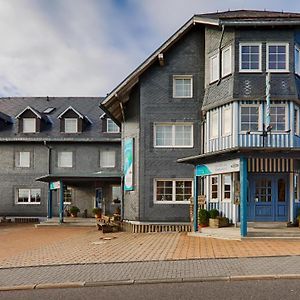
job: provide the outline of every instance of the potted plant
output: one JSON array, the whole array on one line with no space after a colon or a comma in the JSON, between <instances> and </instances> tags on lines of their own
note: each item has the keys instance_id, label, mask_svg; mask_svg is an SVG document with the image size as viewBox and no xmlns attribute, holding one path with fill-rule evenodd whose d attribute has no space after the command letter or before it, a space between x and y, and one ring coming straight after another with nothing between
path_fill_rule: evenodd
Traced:
<instances>
[{"instance_id":1,"label":"potted plant","mask_svg":"<svg viewBox=\"0 0 300 300\"><path fill-rule=\"evenodd\" d=\"M213 209L209 211L209 226L215 228L219 228L219 211L217 209Z\"/></svg>"},{"instance_id":2,"label":"potted plant","mask_svg":"<svg viewBox=\"0 0 300 300\"><path fill-rule=\"evenodd\" d=\"M77 217L77 215L80 211L81 210L77 207L75 206L71 206L69 212L70 210L71 217Z\"/></svg>"},{"instance_id":3,"label":"potted plant","mask_svg":"<svg viewBox=\"0 0 300 300\"><path fill-rule=\"evenodd\" d=\"M200 227L204 227L208 226L209 222L209 212L205 209L200 209L199 212L198 217L199 215L199 225Z\"/></svg>"},{"instance_id":4,"label":"potted plant","mask_svg":"<svg viewBox=\"0 0 300 300\"><path fill-rule=\"evenodd\" d=\"M98 207L94 207L96 208L93 208L92 212L95 216L95 218L101 218L102 213L102 209Z\"/></svg>"}]
</instances>

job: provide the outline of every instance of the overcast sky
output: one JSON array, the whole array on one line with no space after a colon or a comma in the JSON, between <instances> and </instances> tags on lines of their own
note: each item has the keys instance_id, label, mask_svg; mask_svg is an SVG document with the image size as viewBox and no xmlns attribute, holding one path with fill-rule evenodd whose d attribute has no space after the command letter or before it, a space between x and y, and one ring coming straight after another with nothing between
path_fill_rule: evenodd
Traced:
<instances>
[{"instance_id":1,"label":"overcast sky","mask_svg":"<svg viewBox=\"0 0 300 300\"><path fill-rule=\"evenodd\" d=\"M236 0L85 0L0 0L0 34L1 38L0 53L0 96L104 96L109 92L194 14L232 9L261 9L285 11L300 11L300 0L254 0L250 1Z\"/></svg>"}]
</instances>

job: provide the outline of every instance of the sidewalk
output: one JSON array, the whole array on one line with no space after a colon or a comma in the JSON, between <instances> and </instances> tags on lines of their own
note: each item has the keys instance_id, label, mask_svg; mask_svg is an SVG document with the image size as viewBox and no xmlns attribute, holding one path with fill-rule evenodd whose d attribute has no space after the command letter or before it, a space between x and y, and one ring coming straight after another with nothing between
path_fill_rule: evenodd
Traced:
<instances>
[{"instance_id":1,"label":"sidewalk","mask_svg":"<svg viewBox=\"0 0 300 300\"><path fill-rule=\"evenodd\" d=\"M33 289L34 288L45 288L106 285L147 283L160 282L203 281L210 280L237 280L256 279L279 278L299 278L300 256L289 256L287 257L241 258L237 259L218 259L169 261L157 261L139 262L69 265L14 268L0 270L0 290L19 288Z\"/></svg>"}]
</instances>

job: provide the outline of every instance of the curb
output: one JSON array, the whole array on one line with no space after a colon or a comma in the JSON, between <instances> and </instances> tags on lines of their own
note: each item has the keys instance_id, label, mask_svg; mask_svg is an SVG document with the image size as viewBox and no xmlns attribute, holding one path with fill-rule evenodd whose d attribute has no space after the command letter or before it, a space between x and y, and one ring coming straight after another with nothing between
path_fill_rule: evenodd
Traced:
<instances>
[{"instance_id":1,"label":"curb","mask_svg":"<svg viewBox=\"0 0 300 300\"><path fill-rule=\"evenodd\" d=\"M236 275L230 276L208 277L175 278L148 279L128 280L116 280L106 281L76 282L52 283L45 283L37 284L4 286L0 286L0 291L32 290L37 289L48 289L71 288L96 287L109 286L149 284L179 283L185 283L221 281L233 282L238 281L263 280L295 279L300 279L300 274L264 274L262 275Z\"/></svg>"}]
</instances>

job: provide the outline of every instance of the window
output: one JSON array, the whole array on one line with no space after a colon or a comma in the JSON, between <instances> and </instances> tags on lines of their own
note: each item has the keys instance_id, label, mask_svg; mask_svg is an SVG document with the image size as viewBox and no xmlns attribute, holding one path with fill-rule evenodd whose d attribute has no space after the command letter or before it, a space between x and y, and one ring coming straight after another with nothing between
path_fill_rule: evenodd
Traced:
<instances>
[{"instance_id":1,"label":"window","mask_svg":"<svg viewBox=\"0 0 300 300\"><path fill-rule=\"evenodd\" d=\"M261 44L245 43L241 43L240 46L240 72L260 72L261 70Z\"/></svg>"},{"instance_id":2,"label":"window","mask_svg":"<svg viewBox=\"0 0 300 300\"><path fill-rule=\"evenodd\" d=\"M213 138L217 138L218 136L218 111L215 111L211 113L210 128L211 129L210 132L210 136L211 140Z\"/></svg>"},{"instance_id":3,"label":"window","mask_svg":"<svg viewBox=\"0 0 300 300\"><path fill-rule=\"evenodd\" d=\"M72 196L73 192L72 188L68 187L69 186L64 185L64 204L71 204L72 202Z\"/></svg>"},{"instance_id":4,"label":"window","mask_svg":"<svg viewBox=\"0 0 300 300\"><path fill-rule=\"evenodd\" d=\"M295 135L299 135L299 109L297 106L294 110L294 133Z\"/></svg>"},{"instance_id":5,"label":"window","mask_svg":"<svg viewBox=\"0 0 300 300\"><path fill-rule=\"evenodd\" d=\"M69 152L58 152L58 167L65 168L72 168L73 166L73 153L68 151Z\"/></svg>"},{"instance_id":6,"label":"window","mask_svg":"<svg viewBox=\"0 0 300 300\"><path fill-rule=\"evenodd\" d=\"M231 174L224 174L222 175L223 191L223 196L222 200L226 201L230 201L231 199Z\"/></svg>"},{"instance_id":7,"label":"window","mask_svg":"<svg viewBox=\"0 0 300 300\"><path fill-rule=\"evenodd\" d=\"M41 198L41 190L39 189L32 189L24 188L20 188L16 190L16 203L19 204L40 204Z\"/></svg>"},{"instance_id":8,"label":"window","mask_svg":"<svg viewBox=\"0 0 300 300\"><path fill-rule=\"evenodd\" d=\"M156 179L155 182L155 193L154 191L155 198L155 202L158 203L189 203L189 199L191 198L192 194L192 181L190 180L174 180L170 179L164 180Z\"/></svg>"},{"instance_id":9,"label":"window","mask_svg":"<svg viewBox=\"0 0 300 300\"><path fill-rule=\"evenodd\" d=\"M78 119L74 118L66 118L64 119L65 125L65 133L77 133L78 131Z\"/></svg>"},{"instance_id":10,"label":"window","mask_svg":"<svg viewBox=\"0 0 300 300\"><path fill-rule=\"evenodd\" d=\"M182 124L155 124L154 129L154 146L157 147L193 147L193 124L186 124L180 123Z\"/></svg>"},{"instance_id":11,"label":"window","mask_svg":"<svg viewBox=\"0 0 300 300\"><path fill-rule=\"evenodd\" d=\"M270 110L270 124L273 132L274 131L285 131L286 129L286 109L285 105L271 105Z\"/></svg>"},{"instance_id":12,"label":"window","mask_svg":"<svg viewBox=\"0 0 300 300\"><path fill-rule=\"evenodd\" d=\"M299 187L299 174L297 173L295 174L294 175L294 198L298 203L300 198Z\"/></svg>"},{"instance_id":13,"label":"window","mask_svg":"<svg viewBox=\"0 0 300 300\"><path fill-rule=\"evenodd\" d=\"M228 107L224 107L223 110L222 127L222 135L224 136L229 135L231 134L232 120L231 108L230 106Z\"/></svg>"},{"instance_id":14,"label":"window","mask_svg":"<svg viewBox=\"0 0 300 300\"><path fill-rule=\"evenodd\" d=\"M210 81L211 83L218 80L219 78L219 54L216 54L210 58Z\"/></svg>"},{"instance_id":15,"label":"window","mask_svg":"<svg viewBox=\"0 0 300 300\"><path fill-rule=\"evenodd\" d=\"M105 168L114 168L115 166L115 151L109 150L105 150L107 151L101 151L100 154L100 167Z\"/></svg>"},{"instance_id":16,"label":"window","mask_svg":"<svg viewBox=\"0 0 300 300\"><path fill-rule=\"evenodd\" d=\"M192 98L193 94L192 76L190 75L188 76L174 76L173 79L173 97L176 98Z\"/></svg>"},{"instance_id":17,"label":"window","mask_svg":"<svg viewBox=\"0 0 300 300\"><path fill-rule=\"evenodd\" d=\"M120 130L118 126L110 119L108 117L107 122L107 132L112 133L118 133Z\"/></svg>"},{"instance_id":18,"label":"window","mask_svg":"<svg viewBox=\"0 0 300 300\"><path fill-rule=\"evenodd\" d=\"M241 131L251 132L255 132L259 130L259 106L257 105L252 105L254 106L249 105L247 106L241 106Z\"/></svg>"},{"instance_id":19,"label":"window","mask_svg":"<svg viewBox=\"0 0 300 300\"><path fill-rule=\"evenodd\" d=\"M226 76L232 73L232 57L231 46L228 47L222 50L222 77Z\"/></svg>"},{"instance_id":20,"label":"window","mask_svg":"<svg viewBox=\"0 0 300 300\"><path fill-rule=\"evenodd\" d=\"M218 200L218 176L212 176L210 177L211 181L210 179L211 187L211 202L217 202Z\"/></svg>"},{"instance_id":21,"label":"window","mask_svg":"<svg viewBox=\"0 0 300 300\"><path fill-rule=\"evenodd\" d=\"M297 46L295 46L295 73L300 76L300 48Z\"/></svg>"},{"instance_id":22,"label":"window","mask_svg":"<svg viewBox=\"0 0 300 300\"><path fill-rule=\"evenodd\" d=\"M34 118L23 118L23 133L35 133L36 131L36 119Z\"/></svg>"},{"instance_id":23,"label":"window","mask_svg":"<svg viewBox=\"0 0 300 300\"><path fill-rule=\"evenodd\" d=\"M23 152L18 152L16 156L16 167L25 168L29 168L30 166L30 152L24 151L25 152L21 151Z\"/></svg>"},{"instance_id":24,"label":"window","mask_svg":"<svg viewBox=\"0 0 300 300\"><path fill-rule=\"evenodd\" d=\"M272 181L269 179L262 179L255 181L255 201L258 202L271 202L272 200Z\"/></svg>"},{"instance_id":25,"label":"window","mask_svg":"<svg viewBox=\"0 0 300 300\"><path fill-rule=\"evenodd\" d=\"M289 44L286 43L282 44L267 44L267 71L279 72L284 71L288 71L288 45Z\"/></svg>"}]
</instances>

